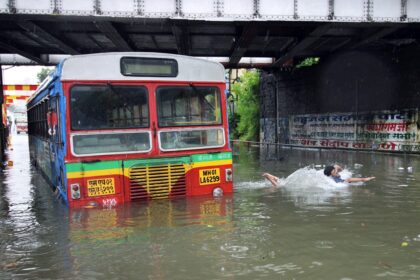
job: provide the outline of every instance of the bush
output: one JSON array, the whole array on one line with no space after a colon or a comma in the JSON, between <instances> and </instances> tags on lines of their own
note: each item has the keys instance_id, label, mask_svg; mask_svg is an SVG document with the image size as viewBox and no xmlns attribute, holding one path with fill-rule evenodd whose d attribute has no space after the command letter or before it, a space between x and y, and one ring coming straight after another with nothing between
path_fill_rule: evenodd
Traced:
<instances>
[{"instance_id":1,"label":"bush","mask_svg":"<svg viewBox=\"0 0 420 280\"><path fill-rule=\"evenodd\" d=\"M229 129L230 135L229 133L229 138L233 140L234 139L238 139L239 137L237 129L238 122L240 121L240 117L237 113L229 111L228 115L229 125Z\"/></svg>"},{"instance_id":2,"label":"bush","mask_svg":"<svg viewBox=\"0 0 420 280\"><path fill-rule=\"evenodd\" d=\"M253 70L251 71L247 71L240 79L240 81L232 85L232 91L237 95L237 113L239 116L239 121L237 125L237 135L240 140L251 141L259 141L259 123L260 119L259 102L259 88L260 76L258 71Z\"/></svg>"}]
</instances>

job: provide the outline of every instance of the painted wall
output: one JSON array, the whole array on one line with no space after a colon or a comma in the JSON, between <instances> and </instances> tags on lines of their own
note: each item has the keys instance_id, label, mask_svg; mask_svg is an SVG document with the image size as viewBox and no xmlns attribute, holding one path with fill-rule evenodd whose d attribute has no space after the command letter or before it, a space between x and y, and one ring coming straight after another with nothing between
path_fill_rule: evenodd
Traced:
<instances>
[{"instance_id":1,"label":"painted wall","mask_svg":"<svg viewBox=\"0 0 420 280\"><path fill-rule=\"evenodd\" d=\"M420 121L419 117L420 89L420 47L414 46L403 50L380 53L351 51L320 59L320 64L291 71L280 71L262 72L261 79L261 132L260 139L264 142L289 144L306 147L314 147L400 151L420 154Z\"/></svg>"},{"instance_id":2,"label":"painted wall","mask_svg":"<svg viewBox=\"0 0 420 280\"><path fill-rule=\"evenodd\" d=\"M387 151L400 151L420 153L420 136L418 125L420 122L418 109L406 110L367 112L357 114L353 113L314 114L306 115L295 115L289 118L289 127L290 135L289 144L301 146L321 147L355 149L367 149Z\"/></svg>"}]
</instances>

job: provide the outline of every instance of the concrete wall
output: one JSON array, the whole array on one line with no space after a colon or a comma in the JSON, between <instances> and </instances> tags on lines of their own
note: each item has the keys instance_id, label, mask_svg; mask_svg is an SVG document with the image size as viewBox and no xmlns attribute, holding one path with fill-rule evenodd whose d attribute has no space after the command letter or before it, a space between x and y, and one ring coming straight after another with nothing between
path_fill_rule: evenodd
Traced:
<instances>
[{"instance_id":1,"label":"concrete wall","mask_svg":"<svg viewBox=\"0 0 420 280\"><path fill-rule=\"evenodd\" d=\"M350 141L340 148L380 149L389 146L391 151L402 151L420 152L420 124L418 110L420 102L420 46L414 46L403 50L386 52L388 53L349 51L321 58L319 65L286 71L264 71L261 75L261 141L307 146L324 147L326 142L321 145L322 140L337 141ZM345 118L345 122L337 122L340 116ZM309 121L301 124L297 120L305 119ZM327 147L338 147L336 143ZM311 124L309 120L316 121Z\"/></svg>"}]
</instances>

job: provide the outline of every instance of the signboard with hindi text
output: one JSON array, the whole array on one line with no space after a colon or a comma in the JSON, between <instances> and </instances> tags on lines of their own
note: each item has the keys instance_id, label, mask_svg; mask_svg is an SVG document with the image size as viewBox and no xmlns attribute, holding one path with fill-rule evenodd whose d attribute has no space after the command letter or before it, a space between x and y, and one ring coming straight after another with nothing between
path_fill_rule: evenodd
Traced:
<instances>
[{"instance_id":1,"label":"signboard with hindi text","mask_svg":"<svg viewBox=\"0 0 420 280\"><path fill-rule=\"evenodd\" d=\"M406 110L353 113L339 113L317 114L294 115L289 117L289 128L290 136L289 143L293 145L301 146L335 148L364 149L391 151L402 151L420 153L420 136L419 132L420 122L418 109L408 109Z\"/></svg>"}]
</instances>

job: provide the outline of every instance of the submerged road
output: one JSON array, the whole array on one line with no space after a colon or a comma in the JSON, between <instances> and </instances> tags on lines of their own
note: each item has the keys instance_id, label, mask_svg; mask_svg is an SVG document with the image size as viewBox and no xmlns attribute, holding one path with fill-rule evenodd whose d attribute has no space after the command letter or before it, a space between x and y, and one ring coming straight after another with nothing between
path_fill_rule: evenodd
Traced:
<instances>
[{"instance_id":1,"label":"submerged road","mask_svg":"<svg viewBox=\"0 0 420 280\"><path fill-rule=\"evenodd\" d=\"M368 153L296 150L281 150L277 160L253 147L234 147L235 195L218 199L207 197L134 203L111 209L89 209L69 210L58 201L39 173L30 166L26 135L13 135L13 150L8 151L9 159L13 164L0 173L0 279L241 279L420 279L420 157ZM377 176L376 180L363 184L335 186L321 183L324 178L318 176L323 164L339 162L354 176ZM262 172L270 172L282 178L283 186L274 188L260 177Z\"/></svg>"}]
</instances>

